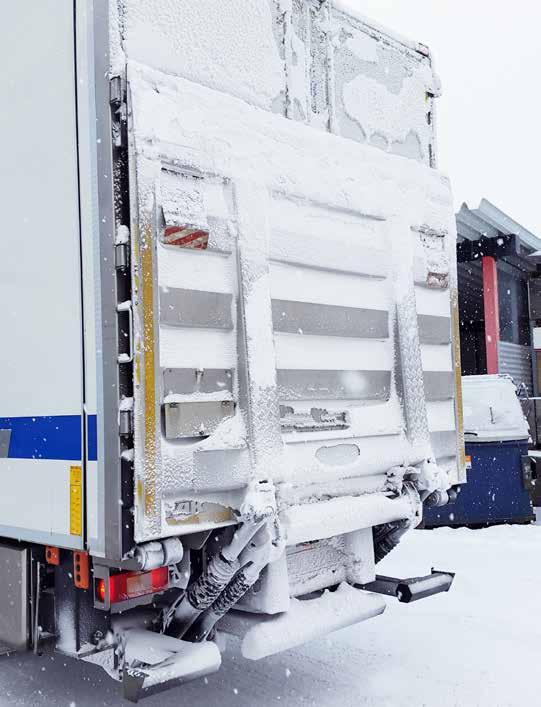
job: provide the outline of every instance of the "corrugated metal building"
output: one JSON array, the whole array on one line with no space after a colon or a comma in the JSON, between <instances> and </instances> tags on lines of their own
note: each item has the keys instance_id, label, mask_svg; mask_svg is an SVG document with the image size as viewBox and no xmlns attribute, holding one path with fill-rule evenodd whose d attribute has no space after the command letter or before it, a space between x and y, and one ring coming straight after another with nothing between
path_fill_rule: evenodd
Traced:
<instances>
[{"instance_id":1,"label":"corrugated metal building","mask_svg":"<svg viewBox=\"0 0 541 707\"><path fill-rule=\"evenodd\" d=\"M457 214L458 246L458 280L460 315L462 370L464 375L491 373L506 373L512 376L516 384L526 386L530 395L539 391L538 381L534 379L533 359L535 355L532 344L532 323L530 319L528 287L530 281L536 274L537 266L535 253L541 249L541 240L504 213L484 198L477 209L470 209L465 203Z\"/></svg>"}]
</instances>

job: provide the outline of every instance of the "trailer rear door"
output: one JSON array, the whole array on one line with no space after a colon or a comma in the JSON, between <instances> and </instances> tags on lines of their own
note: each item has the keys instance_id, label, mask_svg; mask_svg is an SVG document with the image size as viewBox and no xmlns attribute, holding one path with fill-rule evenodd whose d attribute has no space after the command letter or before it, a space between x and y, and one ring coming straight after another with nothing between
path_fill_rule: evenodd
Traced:
<instances>
[{"instance_id":1,"label":"trailer rear door","mask_svg":"<svg viewBox=\"0 0 541 707\"><path fill-rule=\"evenodd\" d=\"M273 481L282 517L318 499L386 493L392 484L393 468L419 464L435 455L448 473L456 466L450 279L454 258L453 211L449 185L435 170L250 107L237 99L134 63L128 66L133 201L132 222L135 323L135 540L198 531L232 521L258 503L266 504L265 483ZM436 450L430 435L436 430L448 445ZM326 531L316 518L306 538Z\"/></svg>"}]
</instances>

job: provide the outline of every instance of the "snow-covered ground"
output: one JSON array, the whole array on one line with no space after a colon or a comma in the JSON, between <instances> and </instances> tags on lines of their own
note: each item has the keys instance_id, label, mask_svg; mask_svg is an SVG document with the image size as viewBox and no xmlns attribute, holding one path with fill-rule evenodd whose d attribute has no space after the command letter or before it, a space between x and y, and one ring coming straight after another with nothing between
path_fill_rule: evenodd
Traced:
<instances>
[{"instance_id":1,"label":"snow-covered ground","mask_svg":"<svg viewBox=\"0 0 541 707\"><path fill-rule=\"evenodd\" d=\"M407 576L429 573L431 565L439 569L457 571L456 582L451 592L409 606L390 602L384 615L287 653L254 663L241 659L235 640L230 640L220 673L144 700L145 707L189 704L193 707L265 707L269 705L340 707L367 705L397 707L449 707L504 707L540 703L536 666L541 644L541 621L539 617L539 588L541 584L541 525L500 527L477 531L448 529L410 532L397 551L380 566L383 573ZM118 686L96 667L55 656L36 657L27 655L0 659L0 705L55 705L64 706L122 705Z\"/></svg>"}]
</instances>

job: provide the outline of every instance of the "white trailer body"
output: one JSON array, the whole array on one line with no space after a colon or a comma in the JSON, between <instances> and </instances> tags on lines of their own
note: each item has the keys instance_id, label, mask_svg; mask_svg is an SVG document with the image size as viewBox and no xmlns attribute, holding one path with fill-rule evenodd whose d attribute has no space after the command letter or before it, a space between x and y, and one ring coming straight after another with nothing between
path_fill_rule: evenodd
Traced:
<instances>
[{"instance_id":1,"label":"white trailer body","mask_svg":"<svg viewBox=\"0 0 541 707\"><path fill-rule=\"evenodd\" d=\"M234 529L244 529L250 579L233 603L238 609L279 616L282 623L253 625L245 639L247 656L258 657L288 646L286 622L306 624L310 607L294 598L344 583L340 591L312 606L313 636L382 612L381 598L354 587L374 582L376 560L393 546L401 532L421 520L423 499L445 501L447 488L464 480L460 420L454 214L448 181L436 170L433 102L438 90L427 48L396 38L328 0L251 0L247 2L130 0L119 3L45 0L29 9L22 3L3 8L1 52L4 56L2 134L5 139L0 177L5 216L0 259L0 290L3 300L0 387L0 465L6 489L0 500L0 534L9 552L20 548L35 596L44 585L55 595L55 623L34 607L21 639L41 640L31 626L50 625L60 649L77 656L108 649L104 634L120 635L112 616L161 600L161 628L170 660L196 645L202 664L219 667L215 650L201 645L202 625L213 623L201 606L188 622L182 601L220 547L227 558ZM160 668L142 678L145 685L202 673ZM147 665L132 634L122 667ZM229 612L221 624L239 633L245 625ZM232 575L213 600L223 599L239 575ZM88 604L84 623L74 605ZM205 608L220 617L213 601Z\"/></svg>"}]
</instances>

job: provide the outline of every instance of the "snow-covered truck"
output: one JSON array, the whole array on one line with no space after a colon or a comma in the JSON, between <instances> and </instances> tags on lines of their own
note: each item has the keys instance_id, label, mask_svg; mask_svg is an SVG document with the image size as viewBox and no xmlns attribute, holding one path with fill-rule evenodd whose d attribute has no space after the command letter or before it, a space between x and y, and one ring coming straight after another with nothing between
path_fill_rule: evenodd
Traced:
<instances>
[{"instance_id":1,"label":"snow-covered truck","mask_svg":"<svg viewBox=\"0 0 541 707\"><path fill-rule=\"evenodd\" d=\"M219 631L241 636L244 657L255 660L383 612L386 594L415 599L450 586L446 573L407 581L376 576L376 565L422 517L423 503L446 504L449 487L463 481L453 205L448 181L436 168L434 101L439 91L428 48L400 38L354 14L337 0L42 0L38 3L4 3L1 13L2 94L0 187L3 217L0 250L1 343L0 354L0 577L0 640L9 648L41 650L48 642L67 655L98 662L122 683L130 700L153 687L211 672L220 666Z\"/></svg>"}]
</instances>

